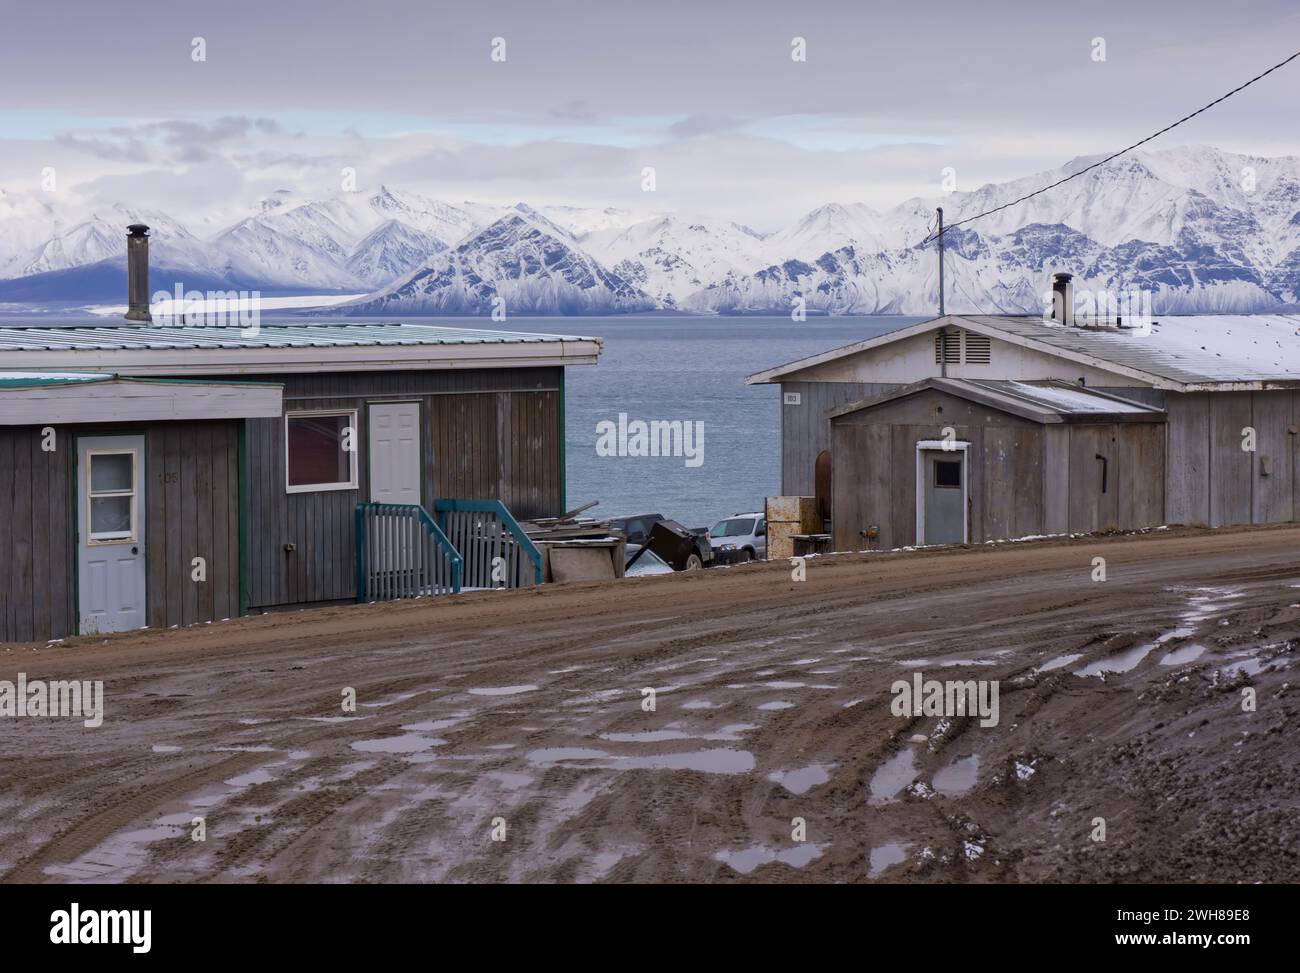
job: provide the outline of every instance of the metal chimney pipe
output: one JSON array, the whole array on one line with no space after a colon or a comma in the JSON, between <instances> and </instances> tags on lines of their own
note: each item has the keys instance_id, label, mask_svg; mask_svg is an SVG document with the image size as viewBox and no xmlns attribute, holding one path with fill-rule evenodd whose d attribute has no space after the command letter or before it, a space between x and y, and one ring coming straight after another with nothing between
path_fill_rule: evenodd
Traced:
<instances>
[{"instance_id":1,"label":"metal chimney pipe","mask_svg":"<svg viewBox=\"0 0 1300 973\"><path fill-rule=\"evenodd\" d=\"M149 226L142 224L132 224L127 227L128 301L128 309L124 319L131 321L152 322L150 310L148 238Z\"/></svg>"},{"instance_id":2,"label":"metal chimney pipe","mask_svg":"<svg viewBox=\"0 0 1300 973\"><path fill-rule=\"evenodd\" d=\"M1073 326L1075 322L1072 274L1066 273L1054 273L1052 280L1053 302L1052 319L1066 326Z\"/></svg>"}]
</instances>

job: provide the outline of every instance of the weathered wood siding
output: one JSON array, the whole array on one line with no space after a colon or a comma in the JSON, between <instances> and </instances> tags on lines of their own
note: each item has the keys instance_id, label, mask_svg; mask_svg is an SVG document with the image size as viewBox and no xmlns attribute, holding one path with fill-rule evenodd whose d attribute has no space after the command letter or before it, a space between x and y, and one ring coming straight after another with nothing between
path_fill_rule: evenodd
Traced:
<instances>
[{"instance_id":1,"label":"weathered wood siding","mask_svg":"<svg viewBox=\"0 0 1300 973\"><path fill-rule=\"evenodd\" d=\"M237 617L240 611L239 488L239 421L165 423L150 427L146 433L146 467L145 502L149 624L153 627L182 626ZM194 582L192 561L199 556L206 562L206 582Z\"/></svg>"},{"instance_id":2,"label":"weathered wood siding","mask_svg":"<svg viewBox=\"0 0 1300 973\"><path fill-rule=\"evenodd\" d=\"M1038 534L1139 528L1161 524L1165 495L1164 423L1039 424L932 389L864 411L840 417L833 422L835 458L833 531L836 550L855 550L867 547L861 531L874 525L880 533L874 547L885 549L916 544L916 442L942 439L942 428L952 426L958 440L967 442L969 540L973 542ZM1105 456L1106 484L1102 485L1102 460Z\"/></svg>"},{"instance_id":3,"label":"weathered wood siding","mask_svg":"<svg viewBox=\"0 0 1300 973\"><path fill-rule=\"evenodd\" d=\"M1165 404L1169 414L1166 481L1168 500L1163 522L1216 526L1286 522L1300 519L1300 436L1293 429L1300 430L1300 393L1290 389L1247 392L1166 393ZM1255 429L1256 449L1252 452L1242 449L1245 428Z\"/></svg>"},{"instance_id":4,"label":"weathered wood siding","mask_svg":"<svg viewBox=\"0 0 1300 973\"><path fill-rule=\"evenodd\" d=\"M41 427L0 427L0 642L48 640L72 635L76 625L75 576L75 517L72 504L76 451L70 427L56 427L56 449L48 453L42 449Z\"/></svg>"},{"instance_id":5,"label":"weathered wood siding","mask_svg":"<svg viewBox=\"0 0 1300 973\"><path fill-rule=\"evenodd\" d=\"M809 496L815 495L815 459L822 450L832 449L832 432L830 420L825 415L829 409L894 390L900 385L889 384L814 382L787 382L780 385L782 400L785 392L798 392L802 398L799 405L781 405L782 475L782 495Z\"/></svg>"},{"instance_id":6,"label":"weathered wood siding","mask_svg":"<svg viewBox=\"0 0 1300 973\"><path fill-rule=\"evenodd\" d=\"M249 605L261 607L352 599L355 595L355 504L368 497L368 402L418 401L421 406L424 505L429 509L436 498L500 498L518 518L561 514L564 478L563 431L560 426L563 370L559 368L286 375L270 379L284 383L285 410L343 409L357 410L359 489L288 494L285 489L284 419L248 420L248 457Z\"/></svg>"},{"instance_id":7,"label":"weathered wood siding","mask_svg":"<svg viewBox=\"0 0 1300 973\"><path fill-rule=\"evenodd\" d=\"M131 425L55 427L57 449L49 453L41 449L41 427L0 427L0 642L44 640L75 635L79 613L77 599L76 436L144 434L147 619L152 627L171 627L235 617L239 614L238 420ZM192 558L203 557L207 563L207 582L192 581Z\"/></svg>"},{"instance_id":8,"label":"weathered wood siding","mask_svg":"<svg viewBox=\"0 0 1300 973\"><path fill-rule=\"evenodd\" d=\"M943 427L953 426L957 440L969 442L967 460L969 540L973 541L1041 532L1043 519L1042 469L1043 433L1039 425L932 389L865 411L834 420L833 528L835 550L859 550L868 547L860 532L873 525L880 533L872 547L886 549L916 544L916 442L941 439Z\"/></svg>"}]
</instances>

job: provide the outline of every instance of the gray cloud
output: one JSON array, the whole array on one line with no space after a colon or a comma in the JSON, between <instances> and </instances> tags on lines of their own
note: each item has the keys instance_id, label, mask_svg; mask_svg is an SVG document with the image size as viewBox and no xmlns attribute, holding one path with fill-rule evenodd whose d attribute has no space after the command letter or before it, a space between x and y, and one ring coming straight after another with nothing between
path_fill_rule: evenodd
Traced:
<instances>
[{"instance_id":1,"label":"gray cloud","mask_svg":"<svg viewBox=\"0 0 1300 973\"><path fill-rule=\"evenodd\" d=\"M175 186L215 177L192 190L193 208L229 207L266 186L332 192L341 165L353 165L369 185L383 181L450 198L495 198L706 209L766 227L833 198L881 205L936 191L941 168L956 167L961 188L1020 176L1127 144L1235 86L1282 56L1300 29L1300 12L1290 0L1099 1L1071 6L1004 0L995 5L960 2L789 4L780 0L661 0L650 7L581 0L550 7L516 0L460 6L379 0L358 7L352 0L147 1L131 4L131 15L92 0L8 6L0 60L0 108L51 119L45 139L0 140L0 185L31 186L45 158L97 194L111 187L148 197L156 174L169 171ZM1300 93L1300 64L1294 64L1155 144L1206 143L1258 154L1300 153L1300 133L1287 124ZM640 169L654 164L660 189L652 201L640 192ZM507 40L507 62L490 61L490 41L497 35ZM207 41L207 61L194 63L189 41L199 35ZM790 41L806 37L808 62L791 61ZM1090 57L1097 36L1107 43L1104 63Z\"/></svg>"}]
</instances>

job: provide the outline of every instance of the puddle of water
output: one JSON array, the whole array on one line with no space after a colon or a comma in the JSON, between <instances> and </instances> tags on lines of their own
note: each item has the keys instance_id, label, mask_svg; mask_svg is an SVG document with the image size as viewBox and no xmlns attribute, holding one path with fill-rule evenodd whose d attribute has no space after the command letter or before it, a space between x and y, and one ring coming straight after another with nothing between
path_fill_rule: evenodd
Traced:
<instances>
[{"instance_id":1,"label":"puddle of water","mask_svg":"<svg viewBox=\"0 0 1300 973\"><path fill-rule=\"evenodd\" d=\"M858 698L856 699L850 700L842 704L842 708L846 708L845 709L854 707L865 701L863 698Z\"/></svg>"},{"instance_id":2,"label":"puddle of water","mask_svg":"<svg viewBox=\"0 0 1300 973\"><path fill-rule=\"evenodd\" d=\"M761 710L771 711L776 710L782 710L791 708L796 704L786 701L782 701L778 700L760 704L757 708Z\"/></svg>"},{"instance_id":3,"label":"puddle of water","mask_svg":"<svg viewBox=\"0 0 1300 973\"><path fill-rule=\"evenodd\" d=\"M807 767L791 770L776 771L770 774L768 779L779 784L792 793L798 795L802 795L812 788L825 783L830 779L829 770L835 765L814 764Z\"/></svg>"},{"instance_id":4,"label":"puddle of water","mask_svg":"<svg viewBox=\"0 0 1300 973\"><path fill-rule=\"evenodd\" d=\"M739 740L744 732L756 728L755 724L732 724L710 733L693 732L669 728L657 730L615 733L603 733L599 735L601 739L617 742L658 742L675 740L694 739L717 741L732 741Z\"/></svg>"},{"instance_id":5,"label":"puddle of water","mask_svg":"<svg viewBox=\"0 0 1300 973\"><path fill-rule=\"evenodd\" d=\"M723 850L716 853L714 859L724 863L741 874L749 874L761 865L772 862L780 862L796 868L802 868L822 854L822 845L802 843L794 847L779 851L763 846L756 846L738 851Z\"/></svg>"},{"instance_id":6,"label":"puddle of water","mask_svg":"<svg viewBox=\"0 0 1300 973\"><path fill-rule=\"evenodd\" d=\"M1156 640L1157 645L1163 644L1168 641L1187 638L1195 633L1195 627L1181 626L1159 636Z\"/></svg>"},{"instance_id":7,"label":"puddle of water","mask_svg":"<svg viewBox=\"0 0 1300 973\"><path fill-rule=\"evenodd\" d=\"M1042 666L1038 668L1038 672L1046 672L1061 668L1071 664L1082 656L1082 653L1073 653L1058 656Z\"/></svg>"},{"instance_id":8,"label":"puddle of water","mask_svg":"<svg viewBox=\"0 0 1300 973\"><path fill-rule=\"evenodd\" d=\"M874 848L870 851L868 878L875 878L892 866L906 861L908 850L912 847L912 843L903 843L893 842Z\"/></svg>"},{"instance_id":9,"label":"puddle of water","mask_svg":"<svg viewBox=\"0 0 1300 973\"><path fill-rule=\"evenodd\" d=\"M1219 672L1231 677L1240 672L1244 672L1249 675L1254 675L1260 672L1264 664L1259 658L1250 657L1242 660L1231 662L1219 668Z\"/></svg>"},{"instance_id":10,"label":"puddle of water","mask_svg":"<svg viewBox=\"0 0 1300 973\"><path fill-rule=\"evenodd\" d=\"M154 744L151 748L152 752L157 753L172 753L179 752L183 749L179 746L175 745Z\"/></svg>"},{"instance_id":11,"label":"puddle of water","mask_svg":"<svg viewBox=\"0 0 1300 973\"><path fill-rule=\"evenodd\" d=\"M275 777L270 771L264 768L259 768L247 773L225 780L224 783L231 787L241 788L273 781Z\"/></svg>"},{"instance_id":12,"label":"puddle of water","mask_svg":"<svg viewBox=\"0 0 1300 973\"><path fill-rule=\"evenodd\" d=\"M712 709L718 706L707 699L698 699L692 700L682 704L680 708L687 710Z\"/></svg>"},{"instance_id":13,"label":"puddle of water","mask_svg":"<svg viewBox=\"0 0 1300 973\"><path fill-rule=\"evenodd\" d=\"M472 688L468 690L468 694L482 696L507 696L536 691L538 686L530 684L500 687L490 687Z\"/></svg>"},{"instance_id":14,"label":"puddle of water","mask_svg":"<svg viewBox=\"0 0 1300 973\"><path fill-rule=\"evenodd\" d=\"M1078 676L1087 677L1099 675L1104 672L1117 673L1122 673L1130 671L1138 665L1150 652L1156 646L1149 644L1137 646L1094 662L1073 673Z\"/></svg>"},{"instance_id":15,"label":"puddle of water","mask_svg":"<svg viewBox=\"0 0 1300 973\"><path fill-rule=\"evenodd\" d=\"M534 780L532 775L519 772L497 771L490 771L485 776L497 781L509 790L518 790L531 784Z\"/></svg>"},{"instance_id":16,"label":"puddle of water","mask_svg":"<svg viewBox=\"0 0 1300 973\"><path fill-rule=\"evenodd\" d=\"M608 752L589 748L573 747L540 748L529 753L527 759L532 763L545 766L572 760L593 760L606 759L610 756Z\"/></svg>"},{"instance_id":17,"label":"puddle of water","mask_svg":"<svg viewBox=\"0 0 1300 973\"><path fill-rule=\"evenodd\" d=\"M816 664L822 660L819 658L807 658L795 660L790 665L809 665Z\"/></svg>"},{"instance_id":18,"label":"puddle of water","mask_svg":"<svg viewBox=\"0 0 1300 973\"><path fill-rule=\"evenodd\" d=\"M447 718L401 725L401 729L417 732L435 732L447 729L463 722L463 718Z\"/></svg>"},{"instance_id":19,"label":"puddle of water","mask_svg":"<svg viewBox=\"0 0 1300 973\"><path fill-rule=\"evenodd\" d=\"M722 748L691 752L630 756L613 756L607 752L588 748L547 748L531 752L527 757L531 763L545 766L568 761L594 761L598 767L617 770L639 769L694 770L711 773L733 774L750 772L756 764L753 755L746 751Z\"/></svg>"},{"instance_id":20,"label":"puddle of water","mask_svg":"<svg viewBox=\"0 0 1300 973\"><path fill-rule=\"evenodd\" d=\"M305 717L296 717L299 719L303 719L315 722L330 723L344 722L346 721L367 719L371 717L365 715L348 715L344 716Z\"/></svg>"},{"instance_id":21,"label":"puddle of water","mask_svg":"<svg viewBox=\"0 0 1300 973\"><path fill-rule=\"evenodd\" d=\"M1175 666L1194 661L1206 651L1205 646L1193 643L1181 647L1165 654L1159 661L1162 666Z\"/></svg>"},{"instance_id":22,"label":"puddle of water","mask_svg":"<svg viewBox=\"0 0 1300 973\"><path fill-rule=\"evenodd\" d=\"M444 739L426 737L416 733L352 742L351 748L360 752L375 753L406 754L417 753L447 743Z\"/></svg>"},{"instance_id":23,"label":"puddle of water","mask_svg":"<svg viewBox=\"0 0 1300 973\"><path fill-rule=\"evenodd\" d=\"M903 667L910 668L918 668L932 665L931 660L921 659L908 659L906 660L900 660L898 664Z\"/></svg>"},{"instance_id":24,"label":"puddle of water","mask_svg":"<svg viewBox=\"0 0 1300 973\"><path fill-rule=\"evenodd\" d=\"M153 826L116 834L74 862L47 866L43 873L74 882L99 882L110 880L117 872L119 879L128 875L148 858L148 847L157 842L187 837L191 815L174 814L158 819Z\"/></svg>"},{"instance_id":25,"label":"puddle of water","mask_svg":"<svg viewBox=\"0 0 1300 973\"><path fill-rule=\"evenodd\" d=\"M618 769L646 769L693 770L711 773L730 774L747 773L755 767L755 759L750 752L726 748L721 748L688 753L679 753L617 758Z\"/></svg>"},{"instance_id":26,"label":"puddle of water","mask_svg":"<svg viewBox=\"0 0 1300 973\"><path fill-rule=\"evenodd\" d=\"M878 768L869 782L870 803L877 804L892 802L901 791L915 780L918 772L915 767L913 750L905 747Z\"/></svg>"},{"instance_id":27,"label":"puddle of water","mask_svg":"<svg viewBox=\"0 0 1300 973\"><path fill-rule=\"evenodd\" d=\"M947 796L961 796L969 792L976 784L980 759L978 753L958 760L936 772L933 779L933 786L936 791Z\"/></svg>"}]
</instances>

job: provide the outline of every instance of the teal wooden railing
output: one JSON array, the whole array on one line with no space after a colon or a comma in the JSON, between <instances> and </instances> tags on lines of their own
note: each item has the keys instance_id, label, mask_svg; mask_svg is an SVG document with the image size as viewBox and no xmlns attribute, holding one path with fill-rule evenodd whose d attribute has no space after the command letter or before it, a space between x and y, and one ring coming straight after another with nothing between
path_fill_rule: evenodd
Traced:
<instances>
[{"instance_id":1,"label":"teal wooden railing","mask_svg":"<svg viewBox=\"0 0 1300 973\"><path fill-rule=\"evenodd\" d=\"M439 525L465 560L465 587L483 588L520 587L542 583L544 574L542 555L504 504L498 500L439 499L434 505Z\"/></svg>"},{"instance_id":2,"label":"teal wooden railing","mask_svg":"<svg viewBox=\"0 0 1300 973\"><path fill-rule=\"evenodd\" d=\"M359 602L377 601L457 593L461 592L464 559L432 516L421 505L363 503L356 506L356 597Z\"/></svg>"}]
</instances>

